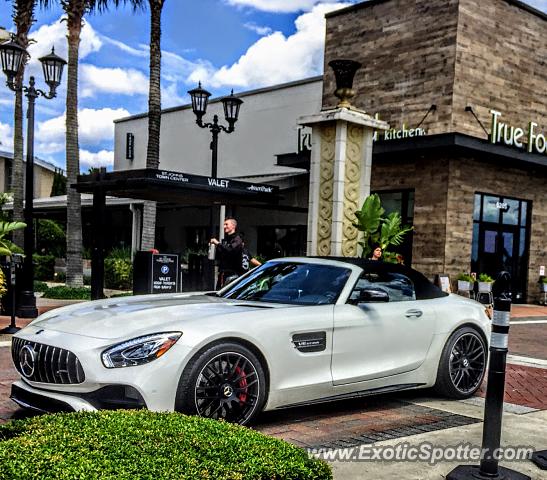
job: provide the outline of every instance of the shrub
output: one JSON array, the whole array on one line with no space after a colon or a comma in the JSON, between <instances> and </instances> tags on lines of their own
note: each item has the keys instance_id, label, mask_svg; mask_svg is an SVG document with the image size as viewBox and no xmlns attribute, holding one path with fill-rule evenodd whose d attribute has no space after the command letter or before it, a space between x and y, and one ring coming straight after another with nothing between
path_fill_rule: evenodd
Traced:
<instances>
[{"instance_id":1,"label":"shrub","mask_svg":"<svg viewBox=\"0 0 547 480\"><path fill-rule=\"evenodd\" d=\"M60 286L55 286L47 289L42 298L60 299L81 300L91 300L91 290L86 287L70 287L62 285Z\"/></svg>"},{"instance_id":2,"label":"shrub","mask_svg":"<svg viewBox=\"0 0 547 480\"><path fill-rule=\"evenodd\" d=\"M125 478L198 479L222 480L233 479L288 479L332 479L330 467L322 461L312 458L303 450L284 441L269 437L247 428L229 423L174 413L158 413L145 410L125 411L82 412L47 415L14 421L0 426L0 478L32 480L87 478L100 480Z\"/></svg>"},{"instance_id":3,"label":"shrub","mask_svg":"<svg viewBox=\"0 0 547 480\"><path fill-rule=\"evenodd\" d=\"M127 247L114 247L110 252L107 257L108 258L114 258L118 259L131 260L131 249Z\"/></svg>"},{"instance_id":4,"label":"shrub","mask_svg":"<svg viewBox=\"0 0 547 480\"><path fill-rule=\"evenodd\" d=\"M475 280L470 274L466 273L461 273L457 276L457 280L461 281L465 281L473 283Z\"/></svg>"},{"instance_id":5,"label":"shrub","mask_svg":"<svg viewBox=\"0 0 547 480\"><path fill-rule=\"evenodd\" d=\"M37 251L57 257L64 257L66 250L66 234L63 226L53 220L45 219L39 219L37 222L36 234L37 242Z\"/></svg>"},{"instance_id":6,"label":"shrub","mask_svg":"<svg viewBox=\"0 0 547 480\"><path fill-rule=\"evenodd\" d=\"M106 288L124 290L132 289L132 284L133 266L130 258L109 258L111 257L105 259L104 266L105 275L104 279Z\"/></svg>"},{"instance_id":7,"label":"shrub","mask_svg":"<svg viewBox=\"0 0 547 480\"><path fill-rule=\"evenodd\" d=\"M37 292L45 292L47 291L49 287L48 286L45 282L36 280L34 282L34 291Z\"/></svg>"},{"instance_id":8,"label":"shrub","mask_svg":"<svg viewBox=\"0 0 547 480\"><path fill-rule=\"evenodd\" d=\"M52 255L45 255L33 254L34 270L34 278L37 280L52 280L54 276L55 257Z\"/></svg>"},{"instance_id":9,"label":"shrub","mask_svg":"<svg viewBox=\"0 0 547 480\"><path fill-rule=\"evenodd\" d=\"M494 282L494 279L490 276L489 275L484 273L480 273L478 276L478 281L481 282L490 283Z\"/></svg>"},{"instance_id":10,"label":"shrub","mask_svg":"<svg viewBox=\"0 0 547 480\"><path fill-rule=\"evenodd\" d=\"M7 291L7 284L5 276L3 271L0 267L0 298L4 296Z\"/></svg>"}]
</instances>

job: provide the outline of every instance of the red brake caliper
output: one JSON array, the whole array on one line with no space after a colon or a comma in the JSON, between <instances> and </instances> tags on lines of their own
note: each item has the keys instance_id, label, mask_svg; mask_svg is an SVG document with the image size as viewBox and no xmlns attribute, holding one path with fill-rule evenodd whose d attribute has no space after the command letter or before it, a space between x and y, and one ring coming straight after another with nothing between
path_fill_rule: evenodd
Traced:
<instances>
[{"instance_id":1,"label":"red brake caliper","mask_svg":"<svg viewBox=\"0 0 547 480\"><path fill-rule=\"evenodd\" d=\"M240 367L236 367L235 373L236 371L237 376L241 376L241 378L239 382L239 387L243 390L246 390L247 386L246 374L242 371ZM247 398L247 394L243 391L238 396L239 399L241 403L245 402Z\"/></svg>"}]
</instances>

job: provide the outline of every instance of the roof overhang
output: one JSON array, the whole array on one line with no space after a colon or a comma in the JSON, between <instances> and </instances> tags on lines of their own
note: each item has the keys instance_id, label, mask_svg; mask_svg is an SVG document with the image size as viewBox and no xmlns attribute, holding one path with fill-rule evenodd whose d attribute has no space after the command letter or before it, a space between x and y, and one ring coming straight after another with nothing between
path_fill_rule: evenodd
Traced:
<instances>
[{"instance_id":1,"label":"roof overhang","mask_svg":"<svg viewBox=\"0 0 547 480\"><path fill-rule=\"evenodd\" d=\"M279 187L260 183L253 183L223 178L214 178L171 171L151 169L137 169L111 172L102 171L86 175L78 175L78 182L74 186L80 193L92 193L99 191L112 196L161 202L184 203L190 205L208 205L216 203L228 203L234 205L239 205L263 203L277 203L279 199Z\"/></svg>"},{"instance_id":2,"label":"roof overhang","mask_svg":"<svg viewBox=\"0 0 547 480\"><path fill-rule=\"evenodd\" d=\"M397 140L381 141L375 143L373 149L373 159L385 159L400 157L403 154L417 154L444 150L448 150L452 155L461 154L479 154L481 160L485 159L492 160L514 167L523 168L547 168L547 155L529 153L522 149L492 143L486 140L459 133L448 133L436 135L421 136Z\"/></svg>"}]
</instances>

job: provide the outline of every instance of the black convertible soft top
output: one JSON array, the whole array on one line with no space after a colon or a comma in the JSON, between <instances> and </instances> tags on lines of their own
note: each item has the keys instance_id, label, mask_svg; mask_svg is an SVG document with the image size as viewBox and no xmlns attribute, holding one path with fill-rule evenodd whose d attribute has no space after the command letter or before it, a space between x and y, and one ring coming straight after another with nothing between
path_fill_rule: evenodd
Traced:
<instances>
[{"instance_id":1,"label":"black convertible soft top","mask_svg":"<svg viewBox=\"0 0 547 480\"><path fill-rule=\"evenodd\" d=\"M444 292L430 281L421 273L411 268L404 265L353 257L312 257L315 258L326 258L359 266L366 272L391 273L400 273L405 275L411 279L414 285L417 300L439 298L448 296L448 293Z\"/></svg>"}]
</instances>

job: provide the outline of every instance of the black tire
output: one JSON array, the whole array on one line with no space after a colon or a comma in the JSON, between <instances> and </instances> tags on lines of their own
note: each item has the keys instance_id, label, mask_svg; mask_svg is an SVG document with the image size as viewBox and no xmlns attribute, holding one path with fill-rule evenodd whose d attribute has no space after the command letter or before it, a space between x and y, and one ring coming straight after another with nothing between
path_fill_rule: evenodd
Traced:
<instances>
[{"instance_id":1,"label":"black tire","mask_svg":"<svg viewBox=\"0 0 547 480\"><path fill-rule=\"evenodd\" d=\"M470 327L464 327L457 330L451 335L443 349L439 364L436 382L434 387L435 391L445 396L456 399L470 398L481 386L486 371L487 355L486 343L480 333Z\"/></svg>"},{"instance_id":2,"label":"black tire","mask_svg":"<svg viewBox=\"0 0 547 480\"><path fill-rule=\"evenodd\" d=\"M175 403L175 410L215 419L222 419L233 423L246 424L252 420L263 408L266 398L266 381L263 367L254 353L240 344L229 342L214 345L197 354L188 364L184 370L179 381Z\"/></svg>"}]
</instances>

